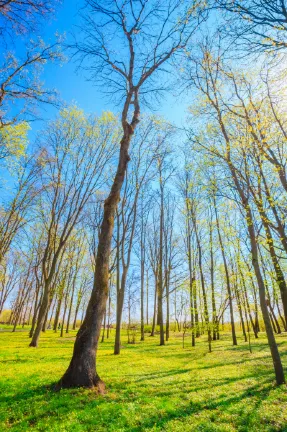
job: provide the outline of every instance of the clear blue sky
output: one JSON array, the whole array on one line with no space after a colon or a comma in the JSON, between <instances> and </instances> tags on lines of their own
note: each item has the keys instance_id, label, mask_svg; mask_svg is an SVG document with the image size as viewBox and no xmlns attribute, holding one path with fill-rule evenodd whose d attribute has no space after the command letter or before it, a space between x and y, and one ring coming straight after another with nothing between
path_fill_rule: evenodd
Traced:
<instances>
[{"instance_id":1,"label":"clear blue sky","mask_svg":"<svg viewBox=\"0 0 287 432\"><path fill-rule=\"evenodd\" d=\"M45 66L44 72L41 77L47 88L56 88L59 92L61 98L68 104L74 102L88 113L94 113L99 114L104 110L111 110L118 113L121 107L115 106L95 87L91 81L87 81L83 71L76 72L76 64L72 61L68 61L61 66L57 64L50 64ZM63 0L55 12L54 19L50 19L42 28L41 35L46 43L53 40L56 32L62 34L66 33L66 38L69 39L69 33L80 22L78 11L82 4L81 0ZM156 113L162 115L169 121L181 126L186 115L187 103L179 100L172 95L167 93L161 103L156 108ZM42 117L46 119L50 119L54 117L56 113L55 109L45 107L41 112ZM32 124L33 134L42 126L41 122L37 122Z\"/></svg>"}]
</instances>

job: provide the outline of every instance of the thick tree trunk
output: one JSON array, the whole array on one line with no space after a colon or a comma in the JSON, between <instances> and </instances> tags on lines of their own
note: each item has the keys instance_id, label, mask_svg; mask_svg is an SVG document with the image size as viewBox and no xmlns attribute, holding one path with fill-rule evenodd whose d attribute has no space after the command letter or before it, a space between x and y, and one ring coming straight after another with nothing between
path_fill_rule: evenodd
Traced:
<instances>
[{"instance_id":1,"label":"thick tree trunk","mask_svg":"<svg viewBox=\"0 0 287 432\"><path fill-rule=\"evenodd\" d=\"M70 364L66 372L61 379L58 385L60 387L90 387L97 386L100 392L104 390L104 384L100 379L96 369L96 355L101 328L102 319L105 312L109 289L109 267L111 243L114 224L114 219L116 208L120 199L120 193L124 180L129 157L128 153L130 141L134 132L134 128L139 120L139 108L135 100L135 110L132 125L128 124L124 118L123 121L124 135L121 141L119 161L116 175L109 195L104 204L104 211L99 238L94 276L93 290L88 305L85 317L76 337L73 354ZM132 95L130 95L125 108L127 116L127 111Z\"/></svg>"}]
</instances>

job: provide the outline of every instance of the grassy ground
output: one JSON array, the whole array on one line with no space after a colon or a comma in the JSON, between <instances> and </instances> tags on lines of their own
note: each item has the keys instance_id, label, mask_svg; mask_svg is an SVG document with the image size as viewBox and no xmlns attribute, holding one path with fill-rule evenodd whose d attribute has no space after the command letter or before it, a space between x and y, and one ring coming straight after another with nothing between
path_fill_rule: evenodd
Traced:
<instances>
[{"instance_id":1,"label":"grassy ground","mask_svg":"<svg viewBox=\"0 0 287 432\"><path fill-rule=\"evenodd\" d=\"M24 431L28 430L43 431L117 431L168 431L172 432L207 431L287 431L287 390L285 386L275 387L271 360L264 335L253 345L253 354L249 353L247 344L239 340L239 347L232 347L229 334L213 344L213 352L209 355L205 338L197 342L196 348L187 347L183 350L180 335L174 335L165 347L158 347L158 338L147 337L145 343L139 342L135 345L126 345L124 336L121 356L112 355L112 341L101 344L98 359L98 370L102 379L106 381L108 392L103 396L97 396L92 390L76 389L54 393L49 386L60 378L68 365L72 351L75 331L62 338L50 331L42 335L39 349L28 348L28 332L0 332L0 431ZM278 336L278 342L287 374L287 334Z\"/></svg>"}]
</instances>

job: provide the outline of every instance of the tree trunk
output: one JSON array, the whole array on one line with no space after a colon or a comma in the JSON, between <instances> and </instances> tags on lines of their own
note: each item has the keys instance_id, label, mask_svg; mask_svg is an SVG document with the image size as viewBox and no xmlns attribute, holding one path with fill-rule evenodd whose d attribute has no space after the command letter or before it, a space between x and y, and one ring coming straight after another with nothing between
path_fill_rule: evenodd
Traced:
<instances>
[{"instance_id":1,"label":"tree trunk","mask_svg":"<svg viewBox=\"0 0 287 432\"><path fill-rule=\"evenodd\" d=\"M44 286L44 291L42 297L41 305L40 306L38 316L37 325L33 335L32 338L30 345L32 347L37 347L40 336L43 326L48 307L49 303L49 291L46 286L45 288Z\"/></svg>"},{"instance_id":2,"label":"tree trunk","mask_svg":"<svg viewBox=\"0 0 287 432\"><path fill-rule=\"evenodd\" d=\"M149 335L153 337L155 333L156 318L157 312L157 274L155 277L155 284L154 301L154 307L153 318L151 334L152 335Z\"/></svg>"},{"instance_id":3,"label":"tree trunk","mask_svg":"<svg viewBox=\"0 0 287 432\"><path fill-rule=\"evenodd\" d=\"M57 332L59 320L61 310L63 295L63 293L62 292L58 301L55 317L53 328L54 331Z\"/></svg>"},{"instance_id":4,"label":"tree trunk","mask_svg":"<svg viewBox=\"0 0 287 432\"><path fill-rule=\"evenodd\" d=\"M245 327L244 319L243 315L241 302L240 295L239 291L237 286L235 286L235 292L238 309L239 312L242 329L243 335L246 343L248 341L246 332Z\"/></svg>"},{"instance_id":5,"label":"tree trunk","mask_svg":"<svg viewBox=\"0 0 287 432\"><path fill-rule=\"evenodd\" d=\"M144 282L145 268L145 264L143 256L142 256L141 263L141 295L140 300L141 320L141 341L144 341ZM144 254L143 247L143 242L141 242L141 253L142 255Z\"/></svg>"},{"instance_id":6,"label":"tree trunk","mask_svg":"<svg viewBox=\"0 0 287 432\"><path fill-rule=\"evenodd\" d=\"M222 255L224 266L226 278L226 282L228 295L229 298L230 316L232 332L232 337L233 345L237 346L237 341L236 334L234 318L233 306L232 297L231 287L229 274L225 252L221 234L219 221L216 204L215 198L213 195L213 200L214 204L216 219L216 223L219 241Z\"/></svg>"},{"instance_id":7,"label":"tree trunk","mask_svg":"<svg viewBox=\"0 0 287 432\"><path fill-rule=\"evenodd\" d=\"M120 289L117 295L116 319L116 333L115 337L114 354L116 355L120 354L121 342L121 326L122 314L124 299L124 290Z\"/></svg>"},{"instance_id":8,"label":"tree trunk","mask_svg":"<svg viewBox=\"0 0 287 432\"><path fill-rule=\"evenodd\" d=\"M90 387L97 386L100 392L104 390L104 384L100 379L96 369L96 355L101 328L102 319L105 311L109 288L109 265L111 245L114 223L114 217L117 205L120 199L120 193L124 180L129 157L128 152L130 141L134 132L134 128L139 120L139 108L135 100L135 111L133 121L131 125L123 120L124 135L121 141L119 161L116 175L109 195L105 202L103 218L99 237L95 268L93 289L84 320L78 332L70 365L58 384L59 387Z\"/></svg>"},{"instance_id":9,"label":"tree trunk","mask_svg":"<svg viewBox=\"0 0 287 432\"><path fill-rule=\"evenodd\" d=\"M103 326L103 328L101 341L103 344L105 337L106 321L107 312L105 309L104 319Z\"/></svg>"}]
</instances>

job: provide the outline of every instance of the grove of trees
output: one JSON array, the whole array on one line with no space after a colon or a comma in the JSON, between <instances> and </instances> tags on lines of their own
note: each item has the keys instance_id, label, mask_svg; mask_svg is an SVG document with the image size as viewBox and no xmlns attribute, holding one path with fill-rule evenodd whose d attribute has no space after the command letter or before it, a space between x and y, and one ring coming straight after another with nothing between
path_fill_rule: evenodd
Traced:
<instances>
[{"instance_id":1,"label":"grove of trees","mask_svg":"<svg viewBox=\"0 0 287 432\"><path fill-rule=\"evenodd\" d=\"M71 330L78 329L71 360L63 376L58 378L57 388L96 387L101 393L105 387L96 367L98 344L114 338L114 355L120 355L123 331L127 331L128 343L144 342L147 337L157 338L160 346L167 344L172 332L182 332L184 345L196 347L198 338L206 339L206 351L212 353L223 332L230 332L230 344L236 346L241 334L252 354L252 341L265 331L278 385L286 382L275 335L287 331L287 235L286 220L287 176L286 69L285 65L287 6L284 1L118 0L86 0L82 2L80 24L75 35L57 36L48 44L39 37L42 24L58 13L59 2L25 1L0 1L0 39L3 52L0 77L0 152L1 174L0 220L0 321L9 324L12 332L28 324L31 350L40 345L42 332L55 331L62 337ZM87 114L76 104L66 104L54 90L47 89L40 79L45 63L64 61L74 60L87 77L114 106L114 112L104 110L99 114ZM183 124L178 124L160 114L169 92L187 107ZM54 117L41 123L40 131L32 137L31 129L46 104L53 107ZM18 40L21 45L21 55L15 46Z\"/></svg>"}]
</instances>

